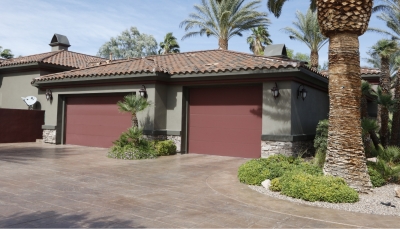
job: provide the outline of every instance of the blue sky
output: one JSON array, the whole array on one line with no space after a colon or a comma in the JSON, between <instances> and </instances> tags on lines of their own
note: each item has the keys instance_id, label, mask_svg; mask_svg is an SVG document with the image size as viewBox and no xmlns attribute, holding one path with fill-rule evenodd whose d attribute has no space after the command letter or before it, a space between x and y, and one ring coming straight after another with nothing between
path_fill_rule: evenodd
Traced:
<instances>
[{"instance_id":1,"label":"blue sky","mask_svg":"<svg viewBox=\"0 0 400 229\"><path fill-rule=\"evenodd\" d=\"M1 5L0 22L0 46L11 49L16 56L36 54L50 51L49 43L54 33L64 34L68 37L71 44L70 50L95 56L100 46L129 27L134 26L142 33L153 35L159 43L167 32L172 32L179 40L181 52L214 49L218 47L216 38L199 37L180 40L186 31L178 26L181 21L188 17L189 13L194 12L193 5L199 3L201 0L111 0L9 0L0 0ZM285 5L281 16L278 20L270 14L269 17L272 23L268 29L274 44L283 43L296 52L309 53L309 49L303 44L297 41L290 40L288 36L280 29L293 25L296 9L306 13L309 1L301 0L292 0ZM366 53L375 42L383 37L383 35L368 32L360 37L360 49L361 57L367 57ZM237 51L250 53L246 39L251 33L247 32L241 37L235 37L229 41L229 49ZM320 52L320 64L328 60L328 44ZM385 24L380 21L373 15L369 26L385 28ZM267 11L266 0L263 0L260 11ZM366 62L361 59L362 65Z\"/></svg>"}]
</instances>

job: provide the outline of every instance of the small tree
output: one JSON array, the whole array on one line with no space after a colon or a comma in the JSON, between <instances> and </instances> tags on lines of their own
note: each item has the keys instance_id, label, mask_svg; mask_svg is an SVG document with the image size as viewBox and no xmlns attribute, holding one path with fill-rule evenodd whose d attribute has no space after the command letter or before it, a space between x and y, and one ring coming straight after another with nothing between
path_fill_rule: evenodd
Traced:
<instances>
[{"instance_id":1,"label":"small tree","mask_svg":"<svg viewBox=\"0 0 400 229\"><path fill-rule=\"evenodd\" d=\"M167 33L165 37L163 42L160 42L160 49L158 52L159 54L178 53L180 52L180 47L177 41L176 37L173 36L172 32L168 33Z\"/></svg>"},{"instance_id":2,"label":"small tree","mask_svg":"<svg viewBox=\"0 0 400 229\"><path fill-rule=\"evenodd\" d=\"M272 40L270 39L270 35L267 30L265 26L259 26L259 27L251 29L252 33L247 39L247 42L249 45L250 50L256 55L263 55L263 54L265 47L264 45L268 45L272 44Z\"/></svg>"},{"instance_id":3,"label":"small tree","mask_svg":"<svg viewBox=\"0 0 400 229\"><path fill-rule=\"evenodd\" d=\"M151 105L151 103L144 98L134 95L136 94L131 94L125 96L123 101L120 101L116 104L118 105L118 109L122 112L127 112L131 113L132 117L132 127L138 127L137 111L138 112L142 111Z\"/></svg>"},{"instance_id":4,"label":"small tree","mask_svg":"<svg viewBox=\"0 0 400 229\"><path fill-rule=\"evenodd\" d=\"M3 49L0 45L0 57L7 59L10 59L14 57L14 56L11 51L10 49Z\"/></svg>"}]
</instances>

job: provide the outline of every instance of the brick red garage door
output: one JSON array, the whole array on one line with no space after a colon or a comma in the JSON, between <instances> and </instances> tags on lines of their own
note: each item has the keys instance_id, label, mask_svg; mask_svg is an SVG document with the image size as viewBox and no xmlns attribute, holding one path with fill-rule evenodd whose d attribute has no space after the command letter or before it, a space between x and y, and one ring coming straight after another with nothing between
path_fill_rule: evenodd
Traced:
<instances>
[{"instance_id":1,"label":"brick red garage door","mask_svg":"<svg viewBox=\"0 0 400 229\"><path fill-rule=\"evenodd\" d=\"M248 87L226 87L204 88L196 88L190 89L189 104L189 124L188 149L189 153L207 154L251 158L259 158L261 153L262 115L262 86L250 86Z\"/></svg>"},{"instance_id":2,"label":"brick red garage door","mask_svg":"<svg viewBox=\"0 0 400 229\"><path fill-rule=\"evenodd\" d=\"M123 99L123 95L108 95L106 96L90 96L70 97L66 98L66 138L65 140L66 144L101 147L106 148L112 146L112 141L115 141L119 137L121 133L127 130L131 125L131 117L129 113L119 113L116 103Z\"/></svg>"}]
</instances>

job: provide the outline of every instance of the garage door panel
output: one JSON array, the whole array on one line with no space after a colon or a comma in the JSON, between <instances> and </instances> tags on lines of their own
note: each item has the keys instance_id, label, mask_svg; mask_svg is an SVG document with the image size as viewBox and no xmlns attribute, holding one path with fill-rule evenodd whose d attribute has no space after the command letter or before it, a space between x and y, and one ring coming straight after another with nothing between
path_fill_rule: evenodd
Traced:
<instances>
[{"instance_id":1,"label":"garage door panel","mask_svg":"<svg viewBox=\"0 0 400 229\"><path fill-rule=\"evenodd\" d=\"M209 114L201 115L195 114L197 115L190 115L192 123L191 126L194 127L210 127L221 126L235 128L239 128L243 129L252 128L252 126L257 126L259 122L259 118L257 116L251 115L230 115L229 117L220 115Z\"/></svg>"},{"instance_id":2,"label":"garage door panel","mask_svg":"<svg viewBox=\"0 0 400 229\"><path fill-rule=\"evenodd\" d=\"M107 95L105 96L92 96L70 97L66 99L66 136L65 140L66 144L102 147L108 148L108 147L112 146L112 142L119 138L122 132L126 131L131 125L131 115L128 113L122 113L118 111L117 102L123 100L123 95Z\"/></svg>"},{"instance_id":3,"label":"garage door panel","mask_svg":"<svg viewBox=\"0 0 400 229\"><path fill-rule=\"evenodd\" d=\"M192 144L193 150L189 153L204 154L205 151L206 153L212 155L230 156L237 157L258 158L260 153L257 151L260 151L260 147L259 145L249 144L237 144L233 142L229 144L208 144L207 142L199 141L190 141L191 146Z\"/></svg>"},{"instance_id":4,"label":"garage door panel","mask_svg":"<svg viewBox=\"0 0 400 229\"><path fill-rule=\"evenodd\" d=\"M243 143L255 143L260 145L261 137L257 132L259 131L252 129L244 129L246 130L240 129L240 130L232 128L197 128L190 132L193 138L200 141L217 142L222 142L229 143L237 141Z\"/></svg>"},{"instance_id":5,"label":"garage door panel","mask_svg":"<svg viewBox=\"0 0 400 229\"><path fill-rule=\"evenodd\" d=\"M252 158L261 157L261 135L262 129L261 125L262 113L262 86L246 86L243 87L205 88L200 88L190 89L189 100L189 123L188 127L189 135L188 145L189 153L212 154L217 155L247 157Z\"/></svg>"}]
</instances>

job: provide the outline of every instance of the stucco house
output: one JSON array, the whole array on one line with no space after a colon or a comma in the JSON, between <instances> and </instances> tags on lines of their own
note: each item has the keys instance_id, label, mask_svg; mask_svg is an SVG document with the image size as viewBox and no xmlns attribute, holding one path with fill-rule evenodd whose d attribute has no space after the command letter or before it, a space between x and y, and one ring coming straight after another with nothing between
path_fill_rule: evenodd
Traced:
<instances>
[{"instance_id":1,"label":"stucco house","mask_svg":"<svg viewBox=\"0 0 400 229\"><path fill-rule=\"evenodd\" d=\"M170 139L174 141L180 152L256 158L277 153L292 154L311 148L316 126L319 120L327 118L329 110L328 93L328 80L326 76L307 67L304 62L289 59L283 55L285 51L284 46L275 46L282 51L274 56L257 56L239 52L220 50L211 50L152 56L120 60L109 60L68 51L69 42L66 38L54 36L51 43L52 52L14 59L10 62L2 61L0 67L0 108L10 108L27 109L20 97L31 95L37 96L41 106L35 108L45 110L45 125L43 125L43 141L50 143L109 147L116 138L131 125L130 115L121 113L117 109L116 103L129 93L136 93L145 88L148 100L152 102L152 106L138 114L140 126L144 128L144 133L151 138ZM46 92L53 98L46 101Z\"/></svg>"}]
</instances>

